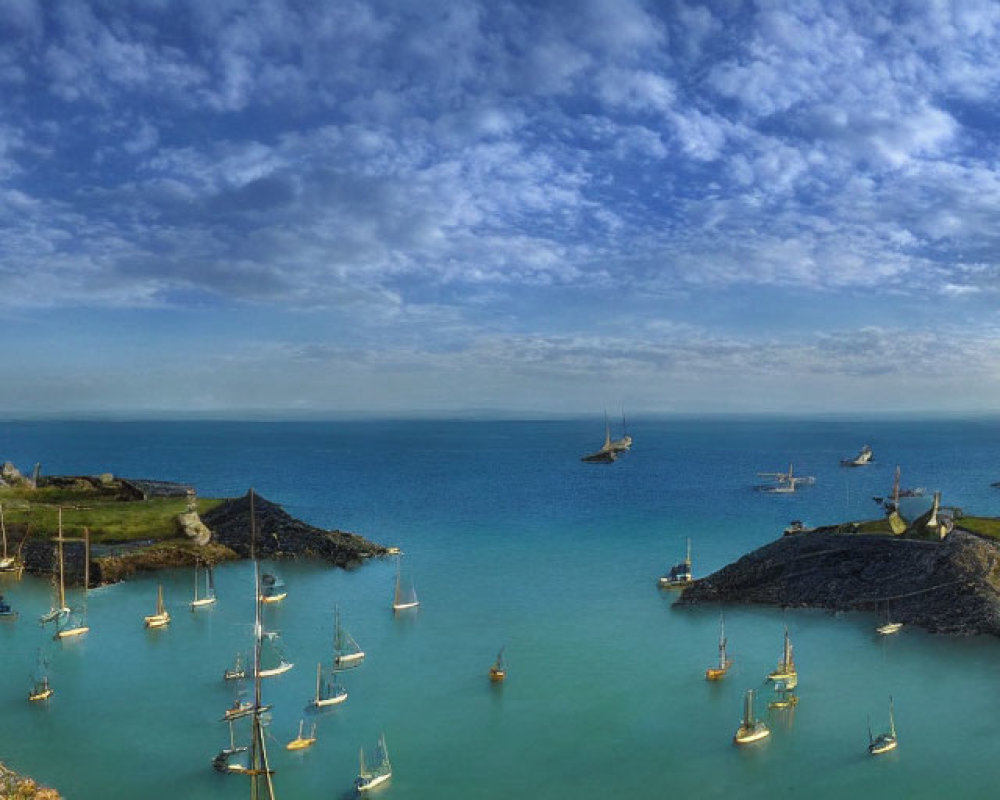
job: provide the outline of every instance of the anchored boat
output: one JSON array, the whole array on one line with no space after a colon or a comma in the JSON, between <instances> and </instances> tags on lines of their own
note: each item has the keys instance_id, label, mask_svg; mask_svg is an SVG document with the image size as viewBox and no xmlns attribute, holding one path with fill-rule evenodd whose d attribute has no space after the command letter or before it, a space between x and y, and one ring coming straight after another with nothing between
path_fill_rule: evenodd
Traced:
<instances>
[{"instance_id":1,"label":"anchored boat","mask_svg":"<svg viewBox=\"0 0 1000 800\"><path fill-rule=\"evenodd\" d=\"M659 584L661 588L683 588L689 585L693 582L693 578L691 568L692 564L691 557L691 541L688 537L686 556L685 560L672 566L668 574L659 578Z\"/></svg>"},{"instance_id":2,"label":"anchored boat","mask_svg":"<svg viewBox=\"0 0 1000 800\"><path fill-rule=\"evenodd\" d=\"M870 755L879 755L890 751L896 748L898 744L896 730L894 725L893 704L892 696L890 694L889 699L889 710L890 730L873 737L871 728L870 717L868 723L869 744L868 748Z\"/></svg>"},{"instance_id":3,"label":"anchored boat","mask_svg":"<svg viewBox=\"0 0 1000 800\"><path fill-rule=\"evenodd\" d=\"M158 585L156 609L155 613L144 617L144 623L146 628L160 628L168 625L170 621L170 616L164 605L163 596L162 584Z\"/></svg>"},{"instance_id":4,"label":"anchored boat","mask_svg":"<svg viewBox=\"0 0 1000 800\"><path fill-rule=\"evenodd\" d=\"M755 693L753 689L748 689L745 693L742 718L741 723L734 736L734 744L746 744L758 741L770 735L770 730L763 721L755 718L754 713L754 699Z\"/></svg>"},{"instance_id":5,"label":"anchored boat","mask_svg":"<svg viewBox=\"0 0 1000 800\"><path fill-rule=\"evenodd\" d=\"M375 748L367 760L363 747L360 751L359 760L359 773L355 781L355 787L360 793L373 789L389 780L393 774L385 742L384 734L381 734Z\"/></svg>"},{"instance_id":6,"label":"anchored boat","mask_svg":"<svg viewBox=\"0 0 1000 800\"><path fill-rule=\"evenodd\" d=\"M717 667L710 667L706 669L706 679L712 681L721 680L726 674L733 662L727 655L726 649L727 641L725 634L724 620L724 616L720 615L719 659Z\"/></svg>"},{"instance_id":7,"label":"anchored boat","mask_svg":"<svg viewBox=\"0 0 1000 800\"><path fill-rule=\"evenodd\" d=\"M777 669L768 674L767 679L771 681L787 681L793 679L797 679L797 673L794 661L793 649L787 627L786 625L784 632L784 639L782 656L778 664Z\"/></svg>"}]
</instances>

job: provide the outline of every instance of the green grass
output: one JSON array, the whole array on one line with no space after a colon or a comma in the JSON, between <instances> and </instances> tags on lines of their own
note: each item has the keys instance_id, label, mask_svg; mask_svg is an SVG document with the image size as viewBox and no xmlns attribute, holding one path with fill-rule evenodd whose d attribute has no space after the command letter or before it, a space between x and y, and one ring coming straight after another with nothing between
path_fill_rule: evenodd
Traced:
<instances>
[{"instance_id":1,"label":"green grass","mask_svg":"<svg viewBox=\"0 0 1000 800\"><path fill-rule=\"evenodd\" d=\"M89 528L92 542L119 542L149 539L170 539L177 535L176 517L187 510L186 498L160 498L143 501L114 501L89 493L43 489L34 492L6 491L0 493L0 501L3 505L5 521L9 528L21 528L30 524L32 537L48 538L56 535L59 528L59 505L63 506L62 523L63 534L68 537L82 537L84 527ZM224 502L220 499L198 499L197 504L199 515Z\"/></svg>"},{"instance_id":2,"label":"green grass","mask_svg":"<svg viewBox=\"0 0 1000 800\"><path fill-rule=\"evenodd\" d=\"M859 523L856 532L860 534L876 534L893 535L888 518L884 517L876 519L864 521Z\"/></svg>"},{"instance_id":3,"label":"green grass","mask_svg":"<svg viewBox=\"0 0 1000 800\"><path fill-rule=\"evenodd\" d=\"M964 516L956 521L956 526L960 527L980 535L993 538L1000 539L1000 518L988 517L990 518L968 516Z\"/></svg>"}]
</instances>

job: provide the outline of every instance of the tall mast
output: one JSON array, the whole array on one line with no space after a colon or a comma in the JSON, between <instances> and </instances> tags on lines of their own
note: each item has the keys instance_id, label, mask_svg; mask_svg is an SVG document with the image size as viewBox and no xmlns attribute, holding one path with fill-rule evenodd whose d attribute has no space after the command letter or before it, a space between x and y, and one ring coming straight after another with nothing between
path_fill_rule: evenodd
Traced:
<instances>
[{"instance_id":1,"label":"tall mast","mask_svg":"<svg viewBox=\"0 0 1000 800\"><path fill-rule=\"evenodd\" d=\"M256 532L253 488L250 492L251 540L251 553L254 569L254 587L255 609L254 638L254 706L252 712L252 731L250 760L251 800L259 800L263 798L275 800L275 796L271 772L268 762L261 718L262 713L260 669L262 637L261 588L259 566L256 557ZM264 778L262 786L260 778Z\"/></svg>"},{"instance_id":2,"label":"tall mast","mask_svg":"<svg viewBox=\"0 0 1000 800\"><path fill-rule=\"evenodd\" d=\"M63 543L62 520L62 506L58 507L58 548L59 570L59 609L66 608L64 581L64 566Z\"/></svg>"},{"instance_id":3,"label":"tall mast","mask_svg":"<svg viewBox=\"0 0 1000 800\"><path fill-rule=\"evenodd\" d=\"M7 543L6 530L4 520L2 503L0 505L0 532L2 532L3 553L2 557L5 561L8 557L7 550Z\"/></svg>"}]
</instances>

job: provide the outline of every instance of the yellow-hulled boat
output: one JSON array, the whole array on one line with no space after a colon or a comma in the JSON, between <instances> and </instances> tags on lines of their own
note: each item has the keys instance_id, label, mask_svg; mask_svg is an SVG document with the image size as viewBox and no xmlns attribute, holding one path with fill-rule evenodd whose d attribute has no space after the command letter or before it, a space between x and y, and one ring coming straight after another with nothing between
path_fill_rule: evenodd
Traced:
<instances>
[{"instance_id":1,"label":"yellow-hulled boat","mask_svg":"<svg viewBox=\"0 0 1000 800\"><path fill-rule=\"evenodd\" d=\"M727 656L726 647L727 641L725 636L724 617L720 615L719 661L717 667L710 667L706 669L706 679L712 681L721 680L732 665L732 659Z\"/></svg>"},{"instance_id":2,"label":"yellow-hulled boat","mask_svg":"<svg viewBox=\"0 0 1000 800\"><path fill-rule=\"evenodd\" d=\"M501 648L496 659L496 660L489 670L489 678L491 682L501 682L505 680L506 676L506 669L503 660L503 648Z\"/></svg>"},{"instance_id":3,"label":"yellow-hulled boat","mask_svg":"<svg viewBox=\"0 0 1000 800\"><path fill-rule=\"evenodd\" d=\"M748 689L745 695L743 716L740 726L734 736L734 744L747 744L758 741L770 735L770 730L764 722L754 718L754 697L755 693L753 689Z\"/></svg>"},{"instance_id":4,"label":"yellow-hulled boat","mask_svg":"<svg viewBox=\"0 0 1000 800\"><path fill-rule=\"evenodd\" d=\"M783 653L776 669L767 676L767 679L773 681L787 681L793 679L797 679L797 673L794 661L793 649L787 627L786 625L784 633L784 638Z\"/></svg>"}]
</instances>

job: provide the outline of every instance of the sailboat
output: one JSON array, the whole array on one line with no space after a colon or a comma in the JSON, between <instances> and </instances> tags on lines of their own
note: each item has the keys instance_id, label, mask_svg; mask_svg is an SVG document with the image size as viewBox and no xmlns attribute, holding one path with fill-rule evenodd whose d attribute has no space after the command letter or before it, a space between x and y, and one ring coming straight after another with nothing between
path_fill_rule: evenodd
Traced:
<instances>
[{"instance_id":1,"label":"sailboat","mask_svg":"<svg viewBox=\"0 0 1000 800\"><path fill-rule=\"evenodd\" d=\"M223 676L225 680L241 680L247 677L245 668L242 661L243 657L241 653L236 654L234 666L225 670Z\"/></svg>"},{"instance_id":2,"label":"sailboat","mask_svg":"<svg viewBox=\"0 0 1000 800\"><path fill-rule=\"evenodd\" d=\"M394 595L393 604L392 606L394 611L404 610L417 607L419 603L412 581L408 581L404 584L402 579L401 566L402 553L397 557L397 568Z\"/></svg>"},{"instance_id":3,"label":"sailboat","mask_svg":"<svg viewBox=\"0 0 1000 800\"><path fill-rule=\"evenodd\" d=\"M267 604L279 602L287 596L287 591L283 582L272 574L264 573L261 578L262 589L261 590L261 602Z\"/></svg>"},{"instance_id":4,"label":"sailboat","mask_svg":"<svg viewBox=\"0 0 1000 800\"><path fill-rule=\"evenodd\" d=\"M785 709L796 706L799 702L799 698L795 692L797 685L797 675L786 679L774 682L775 699L768 703L768 709Z\"/></svg>"},{"instance_id":5,"label":"sailboat","mask_svg":"<svg viewBox=\"0 0 1000 800\"><path fill-rule=\"evenodd\" d=\"M355 781L355 788L360 792L371 790L389 780L392 775L391 765L385 742L384 734L381 734L377 744L370 757L366 759L364 749L360 749L359 762L359 773Z\"/></svg>"},{"instance_id":6,"label":"sailboat","mask_svg":"<svg viewBox=\"0 0 1000 800\"><path fill-rule=\"evenodd\" d=\"M229 748L224 748L214 757L212 762L213 768L220 772L245 772L247 768L245 765L235 764L230 764L229 761L236 754L249 751L249 746L236 746L233 725L232 721L229 722L230 742Z\"/></svg>"},{"instance_id":7,"label":"sailboat","mask_svg":"<svg viewBox=\"0 0 1000 800\"><path fill-rule=\"evenodd\" d=\"M717 667L710 667L706 669L706 679L712 681L721 680L726 674L733 662L727 655L726 648L727 640L725 635L724 616L720 615L719 659Z\"/></svg>"},{"instance_id":8,"label":"sailboat","mask_svg":"<svg viewBox=\"0 0 1000 800\"><path fill-rule=\"evenodd\" d=\"M8 545L2 504L0 504L0 536L2 536L2 555L0 555L0 572L19 572L22 566L16 557L8 554Z\"/></svg>"},{"instance_id":9,"label":"sailboat","mask_svg":"<svg viewBox=\"0 0 1000 800\"><path fill-rule=\"evenodd\" d=\"M49 682L47 671L48 661L44 658L39 650L37 660L37 664L32 687L29 691L27 699L31 702L38 702L46 700L52 696L53 691Z\"/></svg>"},{"instance_id":10,"label":"sailboat","mask_svg":"<svg viewBox=\"0 0 1000 800\"><path fill-rule=\"evenodd\" d=\"M871 464L873 460L873 453L872 449L869 445L865 444L854 458L844 459L840 461L841 466L848 467L856 467L865 466Z\"/></svg>"},{"instance_id":11,"label":"sailboat","mask_svg":"<svg viewBox=\"0 0 1000 800\"><path fill-rule=\"evenodd\" d=\"M286 744L286 750L298 750L310 747L316 742L316 723L312 724L311 732L308 736L304 736L304 720L300 720L299 730L297 737Z\"/></svg>"},{"instance_id":12,"label":"sailboat","mask_svg":"<svg viewBox=\"0 0 1000 800\"><path fill-rule=\"evenodd\" d=\"M333 645L334 651L333 666L337 671L358 666L365 659L365 654L358 644L342 624L339 610L339 606L335 606L335 625Z\"/></svg>"},{"instance_id":13,"label":"sailboat","mask_svg":"<svg viewBox=\"0 0 1000 800\"><path fill-rule=\"evenodd\" d=\"M770 730L764 722L755 718L754 713L754 699L755 693L753 689L747 689L744 699L743 714L741 723L734 736L734 744L746 744L760 740L770 735Z\"/></svg>"},{"instance_id":14,"label":"sailboat","mask_svg":"<svg viewBox=\"0 0 1000 800\"><path fill-rule=\"evenodd\" d=\"M145 616L144 621L145 627L150 628L159 628L167 626L170 621L170 616L164 605L163 596L162 584L158 585L157 595L156 610L154 614Z\"/></svg>"},{"instance_id":15,"label":"sailboat","mask_svg":"<svg viewBox=\"0 0 1000 800\"><path fill-rule=\"evenodd\" d=\"M621 438L610 441L607 445L612 452L618 453L630 450L633 441L632 436L628 434L625 419L624 412L622 415L622 430L623 434Z\"/></svg>"},{"instance_id":16,"label":"sailboat","mask_svg":"<svg viewBox=\"0 0 1000 800\"><path fill-rule=\"evenodd\" d=\"M506 677L506 668L503 659L503 648L501 648L497 656L496 660L490 668L488 673L491 682L503 682Z\"/></svg>"},{"instance_id":17,"label":"sailboat","mask_svg":"<svg viewBox=\"0 0 1000 800\"><path fill-rule=\"evenodd\" d=\"M294 663L286 661L280 642L280 636L277 632L267 631L262 631L262 651L263 643L267 643L268 662L274 665L265 668L261 668L261 658L257 658L256 675L261 678L273 677L284 673L293 668Z\"/></svg>"},{"instance_id":18,"label":"sailboat","mask_svg":"<svg viewBox=\"0 0 1000 800\"><path fill-rule=\"evenodd\" d=\"M216 602L216 596L214 582L214 574L211 565L207 564L205 570L205 579L206 583L204 596L199 597L199 586L198 563L196 559L195 565L194 578L194 597L190 604L192 611L212 605Z\"/></svg>"},{"instance_id":19,"label":"sailboat","mask_svg":"<svg viewBox=\"0 0 1000 800\"><path fill-rule=\"evenodd\" d=\"M875 737L872 736L870 717L868 723L869 745L868 750L871 755L877 755L885 753L896 748L898 743L897 736L894 724L893 705L892 695L889 695L889 709L890 731L881 733Z\"/></svg>"},{"instance_id":20,"label":"sailboat","mask_svg":"<svg viewBox=\"0 0 1000 800\"><path fill-rule=\"evenodd\" d=\"M62 509L60 506L59 510L58 543L59 579L59 606L51 611L42 618L43 622L55 620L57 629L54 638L60 640L82 636L89 632L90 628L84 622L82 613L72 613L66 605L64 579L64 562L62 524Z\"/></svg>"},{"instance_id":21,"label":"sailboat","mask_svg":"<svg viewBox=\"0 0 1000 800\"><path fill-rule=\"evenodd\" d=\"M581 461L589 463L613 463L617 458L617 452L614 448L610 434L610 426L606 419L606 435L604 443L599 450L582 457Z\"/></svg>"},{"instance_id":22,"label":"sailboat","mask_svg":"<svg viewBox=\"0 0 1000 800\"><path fill-rule=\"evenodd\" d=\"M693 578L691 570L691 541L688 537L686 557L684 561L672 566L669 573L659 578L659 584L661 588L682 588L688 586L693 582Z\"/></svg>"},{"instance_id":23,"label":"sailboat","mask_svg":"<svg viewBox=\"0 0 1000 800\"><path fill-rule=\"evenodd\" d=\"M317 665L316 689L315 694L306 707L306 711L317 711L344 702L348 695L347 690L334 679L332 682L324 682L322 678L322 663Z\"/></svg>"},{"instance_id":24,"label":"sailboat","mask_svg":"<svg viewBox=\"0 0 1000 800\"><path fill-rule=\"evenodd\" d=\"M786 625L784 633L784 640L782 656L778 664L777 669L768 674L767 679L771 681L786 681L793 678L797 679L797 673L794 661L793 649L787 627Z\"/></svg>"},{"instance_id":25,"label":"sailboat","mask_svg":"<svg viewBox=\"0 0 1000 800\"><path fill-rule=\"evenodd\" d=\"M884 622L876 627L876 632L881 635L890 635L898 632L903 626L903 622L893 621L889 612L889 603L887 599L886 604L886 609Z\"/></svg>"}]
</instances>

